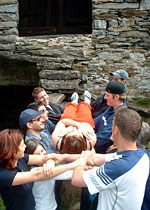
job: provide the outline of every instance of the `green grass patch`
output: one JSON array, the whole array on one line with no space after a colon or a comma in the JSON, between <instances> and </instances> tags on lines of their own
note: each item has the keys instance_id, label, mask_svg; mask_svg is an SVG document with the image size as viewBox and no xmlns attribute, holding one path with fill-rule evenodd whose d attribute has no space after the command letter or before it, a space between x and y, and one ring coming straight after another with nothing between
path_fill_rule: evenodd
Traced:
<instances>
[{"instance_id":1,"label":"green grass patch","mask_svg":"<svg viewBox=\"0 0 150 210\"><path fill-rule=\"evenodd\" d=\"M132 103L139 106L144 107L150 107L150 98L138 98L134 100L133 99Z\"/></svg>"},{"instance_id":2,"label":"green grass patch","mask_svg":"<svg viewBox=\"0 0 150 210\"><path fill-rule=\"evenodd\" d=\"M6 209L3 203L3 201L0 195L0 210L5 210Z\"/></svg>"},{"instance_id":3,"label":"green grass patch","mask_svg":"<svg viewBox=\"0 0 150 210\"><path fill-rule=\"evenodd\" d=\"M150 140L146 146L146 149L149 149L150 151Z\"/></svg>"}]
</instances>

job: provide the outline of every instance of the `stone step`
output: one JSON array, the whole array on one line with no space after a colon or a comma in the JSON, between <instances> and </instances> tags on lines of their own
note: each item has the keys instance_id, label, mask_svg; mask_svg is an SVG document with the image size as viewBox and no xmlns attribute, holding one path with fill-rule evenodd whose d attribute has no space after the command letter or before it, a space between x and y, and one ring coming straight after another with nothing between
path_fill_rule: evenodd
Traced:
<instances>
[{"instance_id":1,"label":"stone step","mask_svg":"<svg viewBox=\"0 0 150 210\"><path fill-rule=\"evenodd\" d=\"M51 93L53 94L48 94L49 97L49 101L56 104L62 104L62 103L66 97L66 95L61 93Z\"/></svg>"},{"instance_id":2,"label":"stone step","mask_svg":"<svg viewBox=\"0 0 150 210\"><path fill-rule=\"evenodd\" d=\"M80 79L81 77L81 75L79 71L73 70L43 70L39 72L39 75L41 79L54 80L67 80Z\"/></svg>"}]
</instances>

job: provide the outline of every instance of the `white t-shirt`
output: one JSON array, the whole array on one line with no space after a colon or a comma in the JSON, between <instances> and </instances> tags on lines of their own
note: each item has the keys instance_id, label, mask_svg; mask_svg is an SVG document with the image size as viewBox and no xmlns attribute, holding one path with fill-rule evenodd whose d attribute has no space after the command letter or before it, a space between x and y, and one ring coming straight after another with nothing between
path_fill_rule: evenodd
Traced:
<instances>
[{"instance_id":1,"label":"white t-shirt","mask_svg":"<svg viewBox=\"0 0 150 210\"><path fill-rule=\"evenodd\" d=\"M34 182L34 184L32 190L32 192L34 196L36 205L35 208L37 210L56 210L57 204L55 199L54 188L55 184L55 180L49 179L47 180L38 181ZM34 168L33 169L34 171Z\"/></svg>"},{"instance_id":2,"label":"white t-shirt","mask_svg":"<svg viewBox=\"0 0 150 210\"><path fill-rule=\"evenodd\" d=\"M54 188L55 184L55 180L70 180L72 178L73 170L69 170L56 176L47 180L38 181L34 182L33 189L32 187L32 192L34 196L36 205L35 208L37 210L56 210L57 204L55 199ZM34 167L30 170L34 170L36 168Z\"/></svg>"},{"instance_id":3,"label":"white t-shirt","mask_svg":"<svg viewBox=\"0 0 150 210\"><path fill-rule=\"evenodd\" d=\"M145 187L149 172L149 157L145 154L143 150L139 149L137 150L132 150L121 152L109 154L109 158L107 160L104 165L84 172L82 177L87 185L88 189L91 194L99 193L98 203L97 210L140 210L142 203L144 195Z\"/></svg>"}]
</instances>

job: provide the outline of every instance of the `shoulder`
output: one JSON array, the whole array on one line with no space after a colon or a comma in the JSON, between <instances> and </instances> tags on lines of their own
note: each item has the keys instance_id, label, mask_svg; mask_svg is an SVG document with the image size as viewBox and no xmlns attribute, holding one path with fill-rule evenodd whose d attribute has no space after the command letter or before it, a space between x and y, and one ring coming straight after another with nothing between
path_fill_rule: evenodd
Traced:
<instances>
[{"instance_id":1,"label":"shoulder","mask_svg":"<svg viewBox=\"0 0 150 210\"><path fill-rule=\"evenodd\" d=\"M145 152L148 156L150 159L150 150L148 149L143 150L145 151Z\"/></svg>"},{"instance_id":2,"label":"shoulder","mask_svg":"<svg viewBox=\"0 0 150 210\"><path fill-rule=\"evenodd\" d=\"M16 169L11 170L4 168L0 167L0 187L12 186L12 181L13 183L14 178L18 172L18 170Z\"/></svg>"},{"instance_id":3,"label":"shoulder","mask_svg":"<svg viewBox=\"0 0 150 210\"><path fill-rule=\"evenodd\" d=\"M55 126L55 124L49 120L47 120L45 124L45 128L44 131L45 129L48 130L51 134L54 130Z\"/></svg>"},{"instance_id":4,"label":"shoulder","mask_svg":"<svg viewBox=\"0 0 150 210\"><path fill-rule=\"evenodd\" d=\"M140 150L134 150L136 151L128 150L130 151L126 151L118 153L114 153L114 155L110 160L110 161L105 163L104 168L105 173L114 180L115 179L120 176L130 171L135 166L139 164L140 166L140 168L145 161L146 161L146 157L144 151Z\"/></svg>"},{"instance_id":5,"label":"shoulder","mask_svg":"<svg viewBox=\"0 0 150 210\"><path fill-rule=\"evenodd\" d=\"M19 159L18 163L19 162L25 162L27 164L29 160L29 154L27 154L25 153L23 158Z\"/></svg>"}]
</instances>

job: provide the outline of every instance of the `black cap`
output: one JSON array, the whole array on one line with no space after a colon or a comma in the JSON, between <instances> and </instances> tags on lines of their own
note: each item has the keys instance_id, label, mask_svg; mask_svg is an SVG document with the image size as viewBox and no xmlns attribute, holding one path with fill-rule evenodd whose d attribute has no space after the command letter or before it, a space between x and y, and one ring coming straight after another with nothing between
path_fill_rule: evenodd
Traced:
<instances>
[{"instance_id":1,"label":"black cap","mask_svg":"<svg viewBox=\"0 0 150 210\"><path fill-rule=\"evenodd\" d=\"M122 83L115 80L110 82L109 82L106 87L105 91L107 91L109 93L116 94L120 94L125 93L125 87Z\"/></svg>"}]
</instances>

